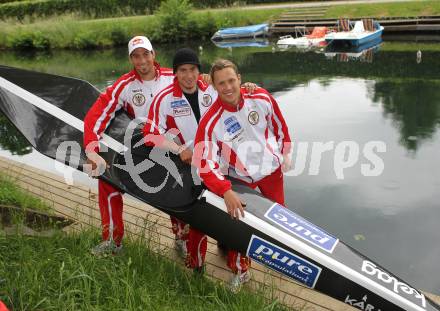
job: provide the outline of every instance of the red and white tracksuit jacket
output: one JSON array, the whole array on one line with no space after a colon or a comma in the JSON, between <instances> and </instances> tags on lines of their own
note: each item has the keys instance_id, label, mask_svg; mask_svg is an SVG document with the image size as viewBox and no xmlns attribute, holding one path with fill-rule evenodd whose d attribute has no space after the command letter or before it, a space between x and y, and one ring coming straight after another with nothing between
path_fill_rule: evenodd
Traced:
<instances>
[{"instance_id":1,"label":"red and white tracksuit jacket","mask_svg":"<svg viewBox=\"0 0 440 311\"><path fill-rule=\"evenodd\" d=\"M144 128L144 133L147 145L150 142L148 136L154 136L154 143L159 145L168 131L177 129L177 138L180 144L194 150L194 140L198 126L198 123L190 105L183 93L176 77L173 83L160 92L154 99L149 111L148 120ZM194 268L203 266L207 248L207 237L201 232L189 227L190 226L174 217L171 217L172 229L176 237L185 241L188 253L186 263L188 267ZM199 79L197 82L198 90L198 100L201 118L217 98L217 93L211 85L208 85Z\"/></svg>"},{"instance_id":2,"label":"red and white tracksuit jacket","mask_svg":"<svg viewBox=\"0 0 440 311\"><path fill-rule=\"evenodd\" d=\"M276 101L267 91L259 87L253 94L248 94L242 87L240 104L235 108L223 102L218 98L200 122L195 141L195 148L193 160L198 169L199 174L208 189L220 196L231 188L231 182L224 177L226 175L236 178L254 188L258 186L263 195L279 203L284 205L283 175L281 171L283 156L289 153L291 148L291 142L287 126ZM250 259L235 251L228 251L228 266L236 273L246 271L250 264Z\"/></svg>"},{"instance_id":3,"label":"red and white tracksuit jacket","mask_svg":"<svg viewBox=\"0 0 440 311\"><path fill-rule=\"evenodd\" d=\"M97 143L115 115L116 111L124 108L132 118L137 118L146 119L149 107L157 93L172 82L174 76L172 70L167 68L162 68L155 62L156 78L150 81L143 81L139 74L134 70L122 76L112 85L107 88L99 97L89 110L84 120L84 148L92 144L94 152L98 152L99 148ZM103 240L107 240L111 237L118 246L121 243L124 232L124 228L122 216L123 201L121 193L111 185L101 180L98 181L99 204L101 216L102 230L102 236Z\"/></svg>"}]
</instances>

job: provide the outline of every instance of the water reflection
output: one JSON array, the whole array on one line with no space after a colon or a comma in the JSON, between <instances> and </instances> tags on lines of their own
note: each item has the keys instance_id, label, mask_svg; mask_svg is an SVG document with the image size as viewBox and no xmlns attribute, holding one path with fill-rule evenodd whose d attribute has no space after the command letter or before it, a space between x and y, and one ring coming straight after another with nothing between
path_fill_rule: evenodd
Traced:
<instances>
[{"instance_id":1,"label":"water reflection","mask_svg":"<svg viewBox=\"0 0 440 311\"><path fill-rule=\"evenodd\" d=\"M26 140L23 136L0 111L0 149L6 150L10 151L13 155L24 155L32 152L32 148L30 144Z\"/></svg>"},{"instance_id":2,"label":"water reflection","mask_svg":"<svg viewBox=\"0 0 440 311\"><path fill-rule=\"evenodd\" d=\"M400 116L384 113L384 104L380 101L374 102L371 96L381 81L366 79L338 77L324 80L315 79L275 93L295 141L294 156L297 175L286 177L286 201L289 207L335 234L362 253L376 260L395 273L421 288L438 293L440 283L437 277L432 277L440 272L437 262L440 257L440 248L434 246L440 237L437 222L439 216L438 203L440 199L440 167L437 163L440 155L440 131L428 121L428 127L433 131L429 139L418 145L417 155L409 156L407 146L400 143L399 138L402 134L394 119ZM379 176L364 176L361 166L370 163L363 151L367 143L372 141L382 141L386 146L386 152L378 153L384 164L383 171ZM360 149L355 161L338 176L336 149L345 142L349 142ZM415 115L412 111L418 107L417 102L408 101L402 113L417 119L424 119L423 113L433 113L425 109ZM439 82L426 81L418 87L427 92ZM317 144L327 144L329 149L320 155L313 147ZM388 85L389 89L397 88L398 82L392 80ZM345 154L346 158L354 154L356 150L348 148ZM300 151L299 144L308 145ZM437 113L435 122L439 123L440 117ZM433 100L430 105L435 106L437 101Z\"/></svg>"},{"instance_id":3,"label":"water reflection","mask_svg":"<svg viewBox=\"0 0 440 311\"><path fill-rule=\"evenodd\" d=\"M440 83L436 82L419 80L413 81L377 81L371 91L371 95L373 102L382 104L384 116L393 120L393 123L400 132L400 143L406 147L409 151L416 151L423 142L431 139L436 131L440 121Z\"/></svg>"},{"instance_id":4,"label":"water reflection","mask_svg":"<svg viewBox=\"0 0 440 311\"><path fill-rule=\"evenodd\" d=\"M374 40L370 41L358 46L350 46L332 43L327 46L324 54L327 59L335 59L339 62L347 62L351 60L358 60L361 62L373 63L374 55L378 52L382 43L382 38L380 37Z\"/></svg>"}]
</instances>

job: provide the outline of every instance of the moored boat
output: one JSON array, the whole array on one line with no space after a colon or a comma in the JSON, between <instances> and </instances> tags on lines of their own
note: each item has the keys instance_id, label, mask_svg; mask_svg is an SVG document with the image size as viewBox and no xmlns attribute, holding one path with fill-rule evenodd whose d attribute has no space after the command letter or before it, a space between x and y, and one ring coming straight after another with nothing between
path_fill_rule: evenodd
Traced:
<instances>
[{"instance_id":1,"label":"moored boat","mask_svg":"<svg viewBox=\"0 0 440 311\"><path fill-rule=\"evenodd\" d=\"M321 46L325 41L325 36L329 30L327 27L314 27L314 28L311 34L307 35L303 33L299 32L299 36L296 29L296 38L291 35L281 36L277 42L277 45L282 46L295 46L300 47Z\"/></svg>"},{"instance_id":2,"label":"moored boat","mask_svg":"<svg viewBox=\"0 0 440 311\"><path fill-rule=\"evenodd\" d=\"M354 22L354 24L347 22L339 22L340 31L336 32L332 32L325 35L325 39L328 44L339 45L355 46L359 46L367 43L381 37L384 29L378 22L375 22L371 19L366 19ZM353 25L352 29L349 28L349 25Z\"/></svg>"},{"instance_id":3,"label":"moored boat","mask_svg":"<svg viewBox=\"0 0 440 311\"><path fill-rule=\"evenodd\" d=\"M211 38L211 40L215 41L235 39L254 38L260 37L264 36L268 34L268 28L269 30L268 24L265 23L263 24L252 25L240 27L224 28L217 31Z\"/></svg>"}]
</instances>

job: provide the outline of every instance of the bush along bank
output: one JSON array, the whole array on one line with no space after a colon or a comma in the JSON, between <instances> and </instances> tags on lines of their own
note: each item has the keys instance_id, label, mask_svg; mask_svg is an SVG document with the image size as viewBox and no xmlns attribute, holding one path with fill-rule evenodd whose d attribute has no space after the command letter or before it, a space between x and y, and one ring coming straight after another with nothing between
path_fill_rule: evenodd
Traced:
<instances>
[{"instance_id":1,"label":"bush along bank","mask_svg":"<svg viewBox=\"0 0 440 311\"><path fill-rule=\"evenodd\" d=\"M86 0L0 0L0 20L15 19L22 21L26 18L45 18L72 13L81 17L94 18L114 17L136 15L151 14L158 9L163 1L157 0L94 0L92 1ZM234 0L192 0L188 3L197 8L210 8L231 6L237 2ZM253 1L239 1L243 4L271 2L266 0L262 1L255 0Z\"/></svg>"},{"instance_id":2,"label":"bush along bank","mask_svg":"<svg viewBox=\"0 0 440 311\"><path fill-rule=\"evenodd\" d=\"M74 13L82 17L97 18L132 15L147 14L151 14L159 6L160 0L96 0L92 1L84 0L37 0L35 1L29 1L11 2L0 5L0 19L5 20L13 18L22 21L27 17L34 18L45 18L58 15Z\"/></svg>"},{"instance_id":3,"label":"bush along bank","mask_svg":"<svg viewBox=\"0 0 440 311\"><path fill-rule=\"evenodd\" d=\"M50 20L43 22L25 25L1 25L3 29L0 35L0 48L7 49L52 49L56 48L73 49L94 49L125 45L132 36L145 33L154 43L171 43L194 39L203 40L209 39L218 29L223 27L238 26L261 23L280 13L282 9L248 11L244 15L242 10L221 11L213 13L206 11L193 11L191 5L186 1L170 0L162 3L160 8L154 16L139 16L92 20L77 21L73 20L55 21Z\"/></svg>"}]
</instances>

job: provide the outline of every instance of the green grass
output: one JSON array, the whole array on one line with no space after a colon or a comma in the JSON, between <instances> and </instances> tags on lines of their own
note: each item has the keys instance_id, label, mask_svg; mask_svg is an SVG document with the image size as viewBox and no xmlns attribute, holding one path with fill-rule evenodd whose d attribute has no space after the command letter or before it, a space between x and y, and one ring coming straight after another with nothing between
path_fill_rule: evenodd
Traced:
<instances>
[{"instance_id":1,"label":"green grass","mask_svg":"<svg viewBox=\"0 0 440 311\"><path fill-rule=\"evenodd\" d=\"M125 45L132 36L139 34L145 34L157 42L161 41L162 35L158 29L156 16L139 16L90 20L77 20L72 16L62 16L32 23L23 24L0 22L0 48L16 48L27 49L31 48L44 49L81 49L102 48ZM188 30L188 38L207 39L219 28L223 27L249 25L264 22L279 14L282 9L273 9L271 10L253 10L245 13L241 10L220 11L214 13L207 11L194 11L191 16L191 30Z\"/></svg>"},{"instance_id":2,"label":"green grass","mask_svg":"<svg viewBox=\"0 0 440 311\"><path fill-rule=\"evenodd\" d=\"M389 17L393 16L402 17L411 17L425 15L440 15L440 1L436 0L419 0L419 1L388 3L357 4L345 5L339 5L330 7L325 14L325 18L329 18L348 17L353 18L370 16L375 17Z\"/></svg>"},{"instance_id":3,"label":"green grass","mask_svg":"<svg viewBox=\"0 0 440 311\"><path fill-rule=\"evenodd\" d=\"M4 175L0 175L0 204L5 205L10 205L32 209L37 210L49 211L51 209L49 205L38 198L35 197L30 194L17 186L12 178Z\"/></svg>"},{"instance_id":4,"label":"green grass","mask_svg":"<svg viewBox=\"0 0 440 311\"><path fill-rule=\"evenodd\" d=\"M164 33L168 28L158 27L158 19L155 15L99 19L95 20L83 20L74 15L66 15L35 21L30 20L23 24L12 21L0 22L0 48L7 49L92 49L125 45L132 36L139 34L145 34L157 42L169 42L174 40ZM231 8L227 10L194 10L190 15L190 22L187 26L186 32L183 36L187 39L207 40L218 29L223 27L240 26L260 23L270 21L280 14L285 9L269 9L245 10L238 8ZM349 17L354 18L366 16L382 17L387 16L401 16L440 15L440 1L436 0L389 3L339 5L329 8L325 16L327 18Z\"/></svg>"},{"instance_id":5,"label":"green grass","mask_svg":"<svg viewBox=\"0 0 440 311\"><path fill-rule=\"evenodd\" d=\"M141 241L132 241L128 239L124 245L125 249L122 255L99 259L89 254L89 250L96 242L97 231L86 231L82 233L66 235L59 234L49 238L39 238L19 236L0 237L0 299L14 310L166 310L207 310L285 310L277 301L266 301L262 296L243 290L237 295L232 294L224 287L203 277L194 275L177 264L149 251Z\"/></svg>"}]
</instances>

